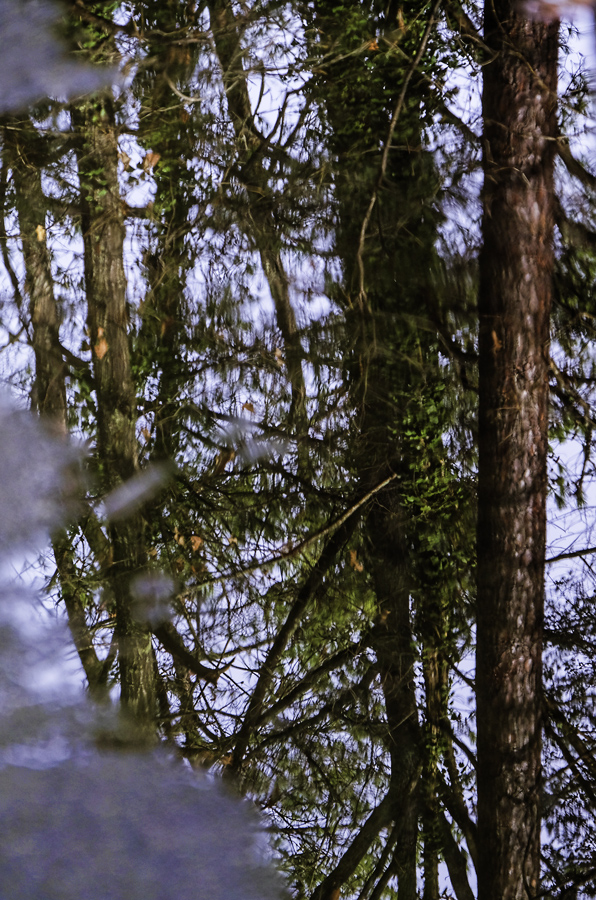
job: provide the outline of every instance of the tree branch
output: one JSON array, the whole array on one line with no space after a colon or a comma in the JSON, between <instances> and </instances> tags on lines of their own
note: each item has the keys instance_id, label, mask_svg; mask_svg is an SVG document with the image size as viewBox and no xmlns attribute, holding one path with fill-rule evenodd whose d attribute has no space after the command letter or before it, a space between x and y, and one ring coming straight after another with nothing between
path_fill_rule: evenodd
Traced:
<instances>
[{"instance_id":1,"label":"tree branch","mask_svg":"<svg viewBox=\"0 0 596 900\"><path fill-rule=\"evenodd\" d=\"M342 515L298 544L294 545L290 542L279 552L263 560L250 565L240 570L235 570L205 581L193 586L193 591L199 591L206 587L226 581L232 578L238 578L269 567L287 559L297 558L316 542L340 528L373 497L396 478L398 474L393 474L369 491L358 500Z\"/></svg>"},{"instance_id":2,"label":"tree branch","mask_svg":"<svg viewBox=\"0 0 596 900\"><path fill-rule=\"evenodd\" d=\"M335 867L316 889L311 896L311 900L333 900L337 895L337 891L354 872L368 851L381 830L390 824L394 808L393 798L389 792L370 815Z\"/></svg>"},{"instance_id":3,"label":"tree branch","mask_svg":"<svg viewBox=\"0 0 596 900\"><path fill-rule=\"evenodd\" d=\"M215 684L220 676L231 664L221 669L213 669L203 666L187 648L172 623L167 622L153 628L153 633L170 654L198 677L210 683Z\"/></svg>"}]
</instances>

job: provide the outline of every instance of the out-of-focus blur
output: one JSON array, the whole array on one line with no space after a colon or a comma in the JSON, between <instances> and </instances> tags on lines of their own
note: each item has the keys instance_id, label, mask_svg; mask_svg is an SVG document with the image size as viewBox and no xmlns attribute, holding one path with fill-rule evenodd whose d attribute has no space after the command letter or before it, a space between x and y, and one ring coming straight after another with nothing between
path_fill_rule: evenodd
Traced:
<instances>
[{"instance_id":1,"label":"out-of-focus blur","mask_svg":"<svg viewBox=\"0 0 596 900\"><path fill-rule=\"evenodd\" d=\"M81 63L66 48L60 37L59 27L60 7L56 3L45 0L0 0L0 113L15 113L47 96L62 99L80 96L108 85L116 79L116 72Z\"/></svg>"}]
</instances>

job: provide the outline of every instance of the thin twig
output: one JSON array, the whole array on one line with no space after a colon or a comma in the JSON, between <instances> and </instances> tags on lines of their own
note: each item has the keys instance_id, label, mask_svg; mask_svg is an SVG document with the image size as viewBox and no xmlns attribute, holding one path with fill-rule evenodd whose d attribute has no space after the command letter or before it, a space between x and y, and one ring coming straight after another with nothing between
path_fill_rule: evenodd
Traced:
<instances>
[{"instance_id":1,"label":"thin twig","mask_svg":"<svg viewBox=\"0 0 596 900\"><path fill-rule=\"evenodd\" d=\"M279 562L299 556L313 544L340 528L346 521L375 495L398 477L396 472L368 492L339 517L295 546L288 544L278 553L250 565L243 569L232 571L205 581L192 587L193 592L209 586L223 582L231 578L238 578L269 567Z\"/></svg>"},{"instance_id":2,"label":"thin twig","mask_svg":"<svg viewBox=\"0 0 596 900\"><path fill-rule=\"evenodd\" d=\"M21 291L18 277L15 272L10 259L8 247L8 235L6 230L5 221L7 178L7 163L3 162L0 171L0 244L3 262L13 288L15 303L20 314L22 323L26 328L26 323L23 319L25 306Z\"/></svg>"},{"instance_id":3,"label":"thin twig","mask_svg":"<svg viewBox=\"0 0 596 900\"><path fill-rule=\"evenodd\" d=\"M596 547L588 547L580 550L562 553L546 559L544 563L549 564L563 560L576 558L591 554L596 553Z\"/></svg>"}]
</instances>

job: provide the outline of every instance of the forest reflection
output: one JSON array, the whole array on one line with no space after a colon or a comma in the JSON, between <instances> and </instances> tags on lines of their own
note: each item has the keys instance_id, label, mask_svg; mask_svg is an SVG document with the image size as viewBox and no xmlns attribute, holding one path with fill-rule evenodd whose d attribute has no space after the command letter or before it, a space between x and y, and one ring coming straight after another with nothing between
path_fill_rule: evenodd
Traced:
<instances>
[{"instance_id":1,"label":"forest reflection","mask_svg":"<svg viewBox=\"0 0 596 900\"><path fill-rule=\"evenodd\" d=\"M517 4L504 0L497 24L477 4L292 1L66 2L57 18L51 3L0 0L1 228L0 372L12 399L0 408L0 547L8 560L26 544L32 580L43 581L43 596L5 586L1 626L2 730L0 886L2 897L79 897L92 879L100 897L265 897L280 894L280 884L253 848L266 844L248 801L261 809L277 859L295 896L315 900L440 900L523 896L525 883L546 896L594 896L594 579L588 547L548 581L543 633L544 543L547 495L569 516L584 505L593 481L595 176L575 136L589 128L589 78L564 29L524 18ZM490 816L505 809L512 846L505 848ZM487 888L492 865L514 873L504 888ZM581 448L580 465L569 466L560 448L568 440ZM557 83L557 51L568 69Z\"/></svg>"}]
</instances>

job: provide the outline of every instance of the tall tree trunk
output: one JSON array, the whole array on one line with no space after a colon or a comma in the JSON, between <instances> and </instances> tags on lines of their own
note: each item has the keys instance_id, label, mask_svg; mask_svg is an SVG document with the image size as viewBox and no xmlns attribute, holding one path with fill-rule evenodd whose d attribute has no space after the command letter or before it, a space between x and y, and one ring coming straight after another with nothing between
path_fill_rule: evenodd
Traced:
<instances>
[{"instance_id":1,"label":"tall tree trunk","mask_svg":"<svg viewBox=\"0 0 596 900\"><path fill-rule=\"evenodd\" d=\"M132 476L137 469L136 410L136 393L131 369L123 250L125 230L118 180L118 150L114 111L107 98L72 114L80 136L78 163L81 191L81 202L89 334L93 353L93 371L97 402L97 464L103 490L108 491ZM134 512L124 520L112 523L109 530L113 548L113 562L109 570L109 582L116 604L116 631L122 702L127 709L145 723L154 723L157 715L156 671L149 626L136 622L131 609L131 580L146 564L143 516L138 512Z\"/></svg>"},{"instance_id":2,"label":"tall tree trunk","mask_svg":"<svg viewBox=\"0 0 596 900\"><path fill-rule=\"evenodd\" d=\"M410 619L411 569L405 537L404 517L399 505L399 490L390 486L377 499L366 523L379 616L374 629L373 647L376 653L387 718L388 744L391 760L390 791L393 821L401 824L399 838L394 856L394 865L398 880L398 900L416 900L417 895L418 787L420 768L419 724L415 688L415 651Z\"/></svg>"},{"instance_id":3,"label":"tall tree trunk","mask_svg":"<svg viewBox=\"0 0 596 900\"><path fill-rule=\"evenodd\" d=\"M47 205L42 186L42 167L46 159L48 145L27 120L21 120L5 132L5 163L11 166L25 270L25 287L28 298L35 358L35 377L32 406L52 429L66 439L67 429L66 387L65 383L66 369L59 335L60 313L55 295L50 255L45 228ZM62 528L53 536L52 544L60 581L60 588L67 614L69 627L92 694L99 696L102 692L103 662L98 659L86 618L84 592L76 571L72 542L67 532Z\"/></svg>"},{"instance_id":4,"label":"tall tree trunk","mask_svg":"<svg viewBox=\"0 0 596 900\"><path fill-rule=\"evenodd\" d=\"M362 8L340 9L328 0L317 0L315 5L316 49L324 61L312 82L318 102L324 105L332 131L328 144L337 161L333 179L338 211L335 248L345 267L340 296L346 297L346 319L350 346L345 358L352 403L358 411L360 434L353 444L354 466L365 490L395 472L400 477L375 497L364 527L367 553L378 609L372 643L377 660L387 719L387 746L391 761L389 793L392 820L399 833L390 870L383 872L372 895L389 875L397 875L399 900L415 900L417 893L419 787L422 753L415 682L416 649L412 626L415 574L411 551L417 529L402 501L413 471L404 440L412 405L403 400L404 384L410 385L412 395L424 390L426 373L411 360L428 360L430 370L437 356L436 342L430 332L422 337L410 322L424 310L432 289L429 273L433 265L436 224L432 209L436 182L431 161L421 148L420 91L403 101L403 113L393 135L384 178L380 179L381 152L396 105L406 82L405 62L393 54L366 57L361 44L370 33L370 21ZM375 22L383 37L398 26L402 10L388 3ZM418 45L417 28L413 26L404 52L415 53ZM361 231L374 194L376 207L364 239ZM408 24L414 23L423 10L408 8ZM365 288L367 309L358 309L361 287ZM356 263L362 256L363 272Z\"/></svg>"},{"instance_id":5,"label":"tall tree trunk","mask_svg":"<svg viewBox=\"0 0 596 900\"><path fill-rule=\"evenodd\" d=\"M187 277L192 257L188 245L195 202L196 174L189 172L186 162L196 151L196 120L184 110L172 86L179 85L185 94L193 91L187 81L194 69L199 51L194 45L181 49L177 41L182 28L192 34L194 16L188 3L165 3L152 0L144 5L144 21L151 34L146 50L152 65L146 69L141 68L137 76L137 89L143 97L140 119L139 140L148 153L159 151L161 162L152 170L156 188L144 256L147 284L142 310L142 324L137 345L139 367L158 380L154 426L155 435L151 459L175 459L179 449L181 405L179 396L188 377L189 308L186 295Z\"/></svg>"},{"instance_id":6,"label":"tall tree trunk","mask_svg":"<svg viewBox=\"0 0 596 900\"><path fill-rule=\"evenodd\" d=\"M442 729L448 720L447 713L447 665L438 640L425 642L423 653L423 667L426 701L426 723L424 768L422 778L423 831L424 853L424 883L423 900L438 900L440 893L438 854L439 847L438 832L439 807L437 794L438 776L438 768L442 739Z\"/></svg>"},{"instance_id":7,"label":"tall tree trunk","mask_svg":"<svg viewBox=\"0 0 596 900\"><path fill-rule=\"evenodd\" d=\"M557 26L527 21L512 0L498 0L485 8L485 39L494 54L484 69L484 191L483 248L480 259L479 507L478 526L477 693L478 757L479 900L517 900L538 895L540 870L541 695L548 403L549 321L553 264L553 163L556 127Z\"/></svg>"}]
</instances>

